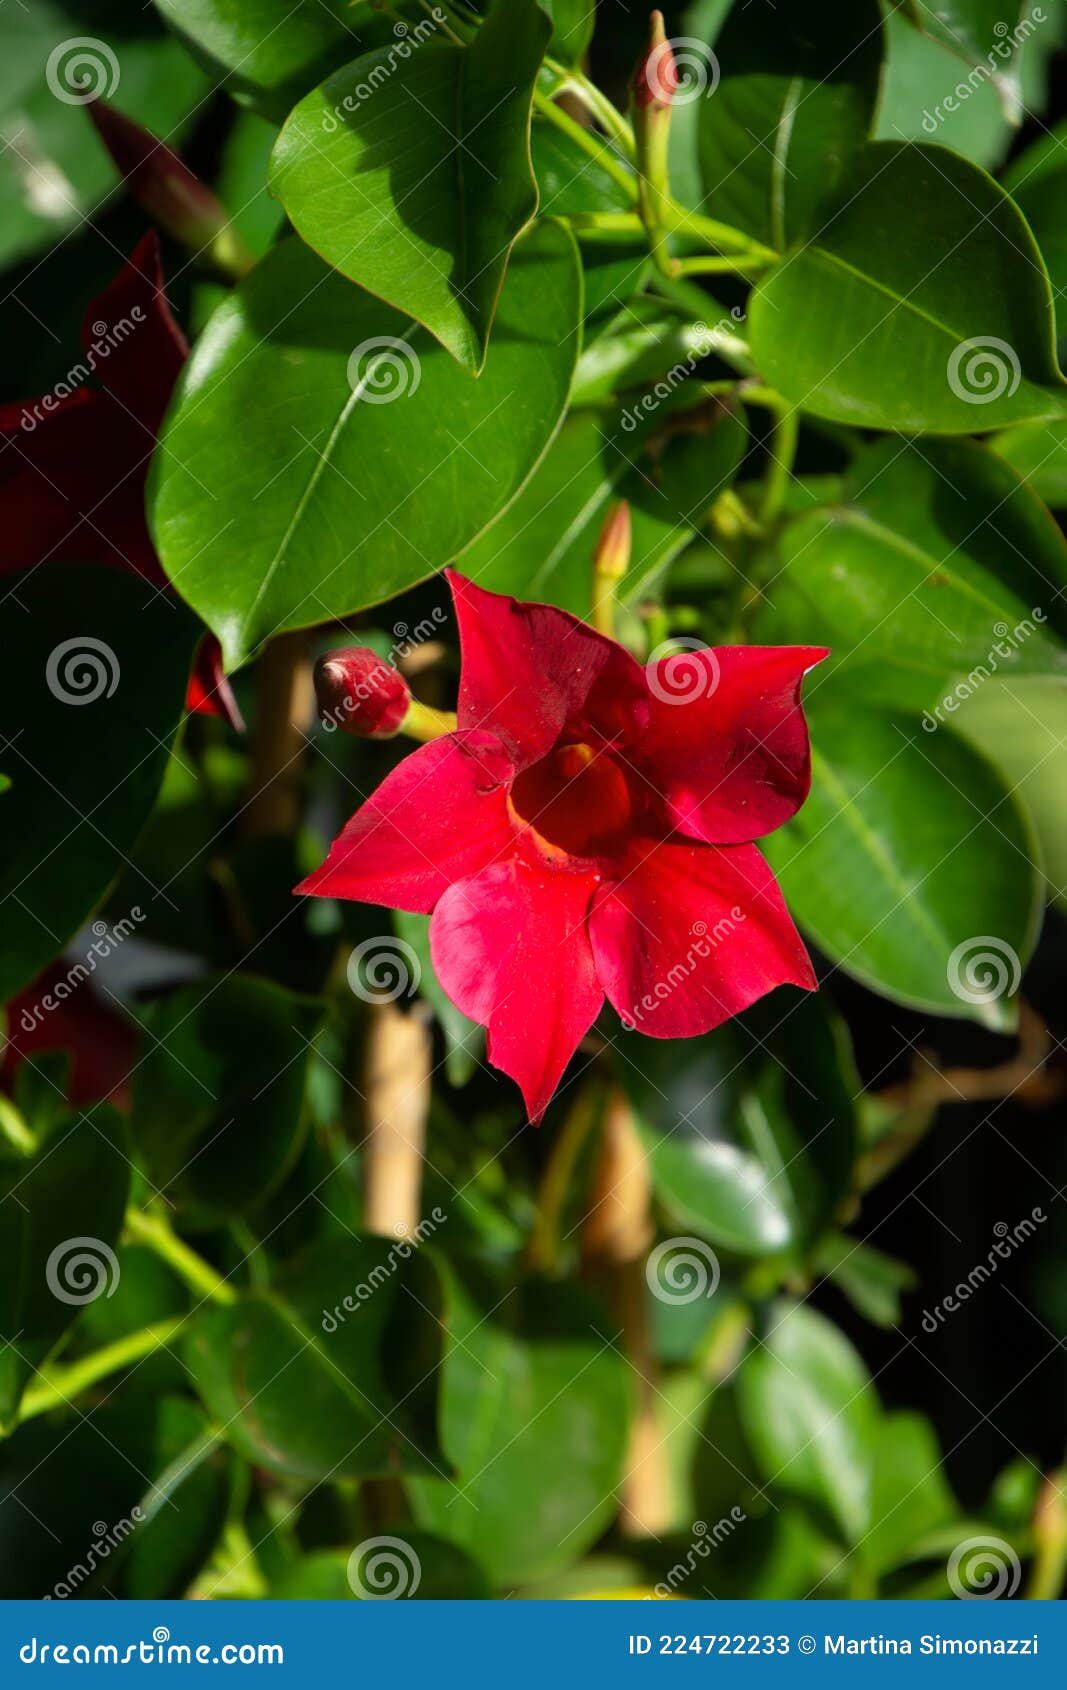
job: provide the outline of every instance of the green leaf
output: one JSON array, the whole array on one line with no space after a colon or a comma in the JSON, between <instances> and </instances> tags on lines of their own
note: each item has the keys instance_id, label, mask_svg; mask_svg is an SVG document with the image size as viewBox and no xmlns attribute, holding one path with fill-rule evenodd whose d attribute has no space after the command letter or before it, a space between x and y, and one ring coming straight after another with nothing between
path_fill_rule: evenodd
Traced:
<instances>
[{"instance_id":1,"label":"green leaf","mask_svg":"<svg viewBox=\"0 0 1067 1690\"><path fill-rule=\"evenodd\" d=\"M603 213L634 213L634 201L608 172L567 134L551 122L535 116L531 128L531 157L539 195L539 208L542 216L581 217ZM652 269L647 237L642 230L633 236L591 228L576 230L585 280L585 312L587 321L624 305L639 292Z\"/></svg>"},{"instance_id":2,"label":"green leaf","mask_svg":"<svg viewBox=\"0 0 1067 1690\"><path fill-rule=\"evenodd\" d=\"M942 1455L936 1432L928 1419L917 1413L903 1412L885 1415L876 1431L870 1532L864 1549L872 1570L880 1574L907 1561L926 1535L948 1525L960 1512L942 1469Z\"/></svg>"},{"instance_id":3,"label":"green leaf","mask_svg":"<svg viewBox=\"0 0 1067 1690\"><path fill-rule=\"evenodd\" d=\"M360 1580L371 1593L366 1599L388 1598L426 1600L485 1600L492 1594L483 1570L458 1547L404 1523L392 1526L386 1534L369 1535L351 1551L325 1550L305 1556L286 1571L268 1592L272 1600L358 1600Z\"/></svg>"},{"instance_id":4,"label":"green leaf","mask_svg":"<svg viewBox=\"0 0 1067 1690\"><path fill-rule=\"evenodd\" d=\"M114 1250L123 1221L129 1189L130 1165L125 1124L115 1112L102 1104L87 1114L58 1119L31 1158L15 1158L10 1151L0 1165L0 1234L6 1268L0 1293L0 1425L10 1427L27 1381L85 1305L99 1295L110 1296L118 1286L119 1269Z\"/></svg>"},{"instance_id":5,"label":"green leaf","mask_svg":"<svg viewBox=\"0 0 1067 1690\"><path fill-rule=\"evenodd\" d=\"M813 697L808 710L814 748L811 796L793 821L763 843L794 915L814 941L848 973L895 1001L948 1016L967 1017L1007 1030L1014 1022L1013 994L1036 937L1040 900L1030 829L1017 800L994 768L944 727L924 734L915 718L872 709L846 688L829 687ZM979 958L992 952L998 960L987 982Z\"/></svg>"},{"instance_id":6,"label":"green leaf","mask_svg":"<svg viewBox=\"0 0 1067 1690\"><path fill-rule=\"evenodd\" d=\"M276 247L212 319L187 366L155 460L155 531L163 566L220 637L229 667L242 663L261 641L285 628L306 627L392 596L453 560L510 501L545 451L563 412L577 350L580 286L574 242L558 224L535 227L516 247L501 302L493 350L477 383L409 321L328 270L295 239Z\"/></svg>"},{"instance_id":7,"label":"green leaf","mask_svg":"<svg viewBox=\"0 0 1067 1690\"><path fill-rule=\"evenodd\" d=\"M863 1359L831 1322L810 1307L781 1302L771 1310L769 1334L743 1360L738 1378L744 1428L767 1484L819 1506L833 1518L847 1542L860 1545L870 1524L874 1449L880 1409Z\"/></svg>"},{"instance_id":8,"label":"green leaf","mask_svg":"<svg viewBox=\"0 0 1067 1690\"><path fill-rule=\"evenodd\" d=\"M209 1413L225 1427L227 1437L247 1459L294 1478L318 1481L448 1469L437 1448L434 1426L435 1369L439 1349L436 1271L408 1242L351 1238L344 1242L319 1244L285 1266L272 1286L244 1292L236 1304L203 1315L185 1349L186 1364Z\"/></svg>"},{"instance_id":9,"label":"green leaf","mask_svg":"<svg viewBox=\"0 0 1067 1690\"><path fill-rule=\"evenodd\" d=\"M302 101L287 120L272 155L270 185L301 237L335 268L425 326L464 366L481 370L512 244L537 207L537 195L528 152L532 94L551 28L534 0L512 0L489 15L468 46L432 38L399 59L396 45L366 55L336 72Z\"/></svg>"},{"instance_id":10,"label":"green leaf","mask_svg":"<svg viewBox=\"0 0 1067 1690\"><path fill-rule=\"evenodd\" d=\"M746 425L735 411L717 410L707 430L679 437L657 465L639 446L641 434L583 413L571 415L521 496L464 555L464 567L482 587L554 604L586 618L590 612L593 558L597 537L611 501L625 497L631 507L632 547L630 568L618 587L624 603L638 598L655 575L693 538L714 498L733 481L747 445Z\"/></svg>"},{"instance_id":11,"label":"green leaf","mask_svg":"<svg viewBox=\"0 0 1067 1690\"><path fill-rule=\"evenodd\" d=\"M9 579L0 615L0 643L6 656L0 672L0 720L9 743L3 757L12 785L0 798L0 891L5 911L3 958L0 962L0 1002L8 1000L60 951L106 891L137 838L157 795L181 718L188 674L199 630L184 608L135 576L114 569L49 565Z\"/></svg>"},{"instance_id":12,"label":"green leaf","mask_svg":"<svg viewBox=\"0 0 1067 1690\"><path fill-rule=\"evenodd\" d=\"M959 0L902 0L902 14L916 27L970 65L979 66L994 84L1006 109L1014 114L1019 98L1018 75L1016 61L1016 33L1021 43L1039 26L1032 16L1020 31L1013 32L1022 8L1017 0Z\"/></svg>"},{"instance_id":13,"label":"green leaf","mask_svg":"<svg viewBox=\"0 0 1067 1690\"><path fill-rule=\"evenodd\" d=\"M901 1317L900 1293L915 1286L918 1278L909 1266L849 1236L838 1234L824 1240L816 1258L816 1268L833 1281L858 1311L877 1325L889 1328L898 1324Z\"/></svg>"},{"instance_id":14,"label":"green leaf","mask_svg":"<svg viewBox=\"0 0 1067 1690\"><path fill-rule=\"evenodd\" d=\"M866 142L877 96L882 55L882 21L878 0L854 0L846 9L831 9L813 0L751 0L748 5L734 6L714 46L721 75L713 96L699 102L698 145L704 191L716 217L745 231L764 245L780 251L810 232L821 197L835 188L851 153Z\"/></svg>"},{"instance_id":15,"label":"green leaf","mask_svg":"<svg viewBox=\"0 0 1067 1690\"><path fill-rule=\"evenodd\" d=\"M853 425L941 433L971 433L1066 412L1064 383L1055 361L1052 298L1040 254L1023 218L1007 195L981 170L943 148L878 142L861 152L836 195L822 210L818 232L761 280L750 299L749 326L752 354L764 378L794 402L817 415Z\"/></svg>"},{"instance_id":16,"label":"green leaf","mask_svg":"<svg viewBox=\"0 0 1067 1690\"><path fill-rule=\"evenodd\" d=\"M154 0L158 11L234 98L280 121L298 97L340 60L395 39L392 24L369 4L352 4L350 0L292 0L280 12L276 0Z\"/></svg>"},{"instance_id":17,"label":"green leaf","mask_svg":"<svg viewBox=\"0 0 1067 1690\"><path fill-rule=\"evenodd\" d=\"M484 1303L449 1273L447 1339L442 1392L442 1442L457 1471L455 1483L416 1479L405 1486L417 1523L478 1555L500 1589L560 1571L594 1543L615 1511L614 1489L621 1477L626 1452L632 1382L626 1363L608 1340L615 1334L609 1319L576 1287L533 1282Z\"/></svg>"},{"instance_id":18,"label":"green leaf","mask_svg":"<svg viewBox=\"0 0 1067 1690\"><path fill-rule=\"evenodd\" d=\"M1004 184L1027 220L1040 248L1049 273L1057 308L1061 357L1067 347L1067 304L1063 301L1067 287L1067 218L1063 215L1067 184L1067 125L1065 121L1043 136L1011 163L1004 176Z\"/></svg>"},{"instance_id":19,"label":"green leaf","mask_svg":"<svg viewBox=\"0 0 1067 1690\"><path fill-rule=\"evenodd\" d=\"M1067 545L1044 505L993 452L970 441L926 441L912 448L892 439L863 449L853 462L838 504L789 525L779 547L783 567L768 591L774 608L760 618L759 638L830 645L833 665L846 664L865 700L914 708L955 712L960 701L945 697L961 682L969 695L987 678L1003 682L1022 675L1067 676L1067 652L1053 629L1064 624L1061 597L1067 585Z\"/></svg>"},{"instance_id":20,"label":"green leaf","mask_svg":"<svg viewBox=\"0 0 1067 1690\"><path fill-rule=\"evenodd\" d=\"M884 19L887 55L873 138L877 140L927 142L934 140L991 172L997 169L1013 133L993 80L976 78L969 82L962 78L959 60L934 39L911 27L899 7ZM959 94L966 85L965 97Z\"/></svg>"},{"instance_id":21,"label":"green leaf","mask_svg":"<svg viewBox=\"0 0 1067 1690\"><path fill-rule=\"evenodd\" d=\"M88 118L80 85L108 99L125 114L176 146L209 90L207 80L178 42L167 38L140 6L107 18L102 40L99 26L79 28L68 7L53 0L34 0L34 4L9 10L4 19L4 53L0 73L0 108L4 145L0 153L0 264L7 265L50 245L81 224L119 185L118 172Z\"/></svg>"},{"instance_id":22,"label":"green leaf","mask_svg":"<svg viewBox=\"0 0 1067 1690\"><path fill-rule=\"evenodd\" d=\"M552 55L568 64L577 64L588 49L595 28L596 0L540 0L541 7L552 20L553 30L550 44Z\"/></svg>"},{"instance_id":23,"label":"green leaf","mask_svg":"<svg viewBox=\"0 0 1067 1690\"><path fill-rule=\"evenodd\" d=\"M150 1044L134 1079L133 1134L146 1159L153 1185L186 1211L189 1221L202 1224L254 1208L282 1180L299 1153L305 1127L304 1094L311 1044L323 1013L321 1004L263 980L231 974L199 980L154 1002L142 1016Z\"/></svg>"},{"instance_id":24,"label":"green leaf","mask_svg":"<svg viewBox=\"0 0 1067 1690\"><path fill-rule=\"evenodd\" d=\"M1036 494L1054 508L1060 510L1067 508L1067 420L1017 425L996 436L992 443L998 454L1024 478Z\"/></svg>"}]
</instances>

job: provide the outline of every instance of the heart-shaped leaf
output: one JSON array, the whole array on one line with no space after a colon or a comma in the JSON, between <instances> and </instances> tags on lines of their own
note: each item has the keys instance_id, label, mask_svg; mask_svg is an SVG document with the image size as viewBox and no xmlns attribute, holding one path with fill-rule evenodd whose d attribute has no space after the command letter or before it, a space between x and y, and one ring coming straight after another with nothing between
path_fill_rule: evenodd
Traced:
<instances>
[{"instance_id":1,"label":"heart-shaped leaf","mask_svg":"<svg viewBox=\"0 0 1067 1690\"><path fill-rule=\"evenodd\" d=\"M492 11L468 45L448 40L429 18L402 44L379 48L333 74L294 108L272 153L270 184L300 235L331 265L423 325L461 362L476 372L482 366L512 244L537 207L529 150L530 113L534 86L551 30L549 21L534 0L515 0Z\"/></svg>"}]
</instances>

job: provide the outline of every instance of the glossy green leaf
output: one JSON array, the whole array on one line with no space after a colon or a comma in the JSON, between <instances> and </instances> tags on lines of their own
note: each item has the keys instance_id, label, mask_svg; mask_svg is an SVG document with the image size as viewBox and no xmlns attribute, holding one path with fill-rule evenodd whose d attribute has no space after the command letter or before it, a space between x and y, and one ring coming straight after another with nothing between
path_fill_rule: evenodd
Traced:
<instances>
[{"instance_id":1,"label":"glossy green leaf","mask_svg":"<svg viewBox=\"0 0 1067 1690\"><path fill-rule=\"evenodd\" d=\"M131 1167L125 1125L115 1112L102 1104L90 1113L59 1118L31 1157L18 1158L8 1151L0 1165L0 1235L6 1269L0 1288L0 1425L10 1426L27 1381L80 1312L94 1297L112 1295L120 1277L115 1251L128 1197Z\"/></svg>"},{"instance_id":2,"label":"glossy green leaf","mask_svg":"<svg viewBox=\"0 0 1067 1690\"><path fill-rule=\"evenodd\" d=\"M234 98L280 120L296 100L333 65L396 38L392 24L368 4L353 4L348 0L294 0L279 11L276 0L155 0L155 5L167 24L182 38Z\"/></svg>"},{"instance_id":3,"label":"glossy green leaf","mask_svg":"<svg viewBox=\"0 0 1067 1690\"><path fill-rule=\"evenodd\" d=\"M6 1001L58 953L102 897L133 846L155 800L181 718L187 679L199 630L185 609L136 577L116 570L52 564L9 580L0 613L0 642L6 656L0 672L0 722L8 745L3 758L12 785L0 797L0 892L6 913L0 973L0 1001Z\"/></svg>"},{"instance_id":4,"label":"glossy green leaf","mask_svg":"<svg viewBox=\"0 0 1067 1690\"><path fill-rule=\"evenodd\" d=\"M1007 1029L1014 1019L1012 997L1035 940L1040 897L1030 828L1018 802L995 770L944 726L925 733L915 718L872 709L848 689L827 687L808 707L813 746L813 791L793 822L763 843L794 915L811 938L843 969L887 997L944 1015L970 1018Z\"/></svg>"},{"instance_id":5,"label":"glossy green leaf","mask_svg":"<svg viewBox=\"0 0 1067 1690\"><path fill-rule=\"evenodd\" d=\"M423 325L466 367L481 370L512 244L536 209L537 194L528 154L532 92L551 29L535 0L513 0L491 12L468 46L436 38L421 43L400 60L395 46L376 50L332 75L295 108L281 132L272 157L270 184L302 238L336 269Z\"/></svg>"},{"instance_id":6,"label":"glossy green leaf","mask_svg":"<svg viewBox=\"0 0 1067 1690\"><path fill-rule=\"evenodd\" d=\"M713 96L699 101L699 154L706 201L716 217L745 231L763 244L779 251L809 233L820 198L835 188L850 155L866 141L877 97L882 55L882 20L878 0L857 0L841 11L809 0L750 0L749 4L733 7L714 45L720 74Z\"/></svg>"},{"instance_id":7,"label":"glossy green leaf","mask_svg":"<svg viewBox=\"0 0 1067 1690\"><path fill-rule=\"evenodd\" d=\"M583 413L570 416L535 475L516 501L464 555L464 568L482 587L555 604L586 618L590 612L593 556L598 535L611 501L625 497L631 508L632 550L630 567L618 590L623 602L638 598L653 576L694 538L711 503L734 479L747 443L745 424L737 412L718 410L706 432L681 436L659 465L640 449L638 429L628 433L624 422L633 420L636 406L625 414L622 426Z\"/></svg>"},{"instance_id":8,"label":"glossy green leaf","mask_svg":"<svg viewBox=\"0 0 1067 1690\"><path fill-rule=\"evenodd\" d=\"M614 178L574 140L549 121L535 116L531 129L531 159L538 187L540 215L583 218L602 213L634 213L634 202ZM585 280L585 312L588 320L613 308L618 309L637 294L652 270L647 238L642 230L632 235L579 226L577 232Z\"/></svg>"},{"instance_id":9,"label":"glossy green leaf","mask_svg":"<svg viewBox=\"0 0 1067 1690\"><path fill-rule=\"evenodd\" d=\"M957 1518L960 1510L942 1469L942 1454L935 1429L925 1417L916 1413L902 1412L885 1415L877 1429L873 1467L871 1527L864 1551L873 1570L881 1573L909 1559L909 1553L920 1545L923 1538Z\"/></svg>"},{"instance_id":10,"label":"glossy green leaf","mask_svg":"<svg viewBox=\"0 0 1067 1690\"><path fill-rule=\"evenodd\" d=\"M901 9L904 17L967 64L980 67L997 89L1005 108L1017 118L1018 88L1017 46L1037 29L1040 21L1031 15L1021 31L1017 28L1023 8L1018 0L962 0L902 0Z\"/></svg>"},{"instance_id":11,"label":"glossy green leaf","mask_svg":"<svg viewBox=\"0 0 1067 1690\"><path fill-rule=\"evenodd\" d=\"M840 1234L824 1239L816 1259L816 1265L866 1318L883 1327L893 1327L899 1323L901 1316L900 1292L913 1288L917 1277L909 1266L852 1237Z\"/></svg>"},{"instance_id":12,"label":"glossy green leaf","mask_svg":"<svg viewBox=\"0 0 1067 1690\"><path fill-rule=\"evenodd\" d=\"M1047 898L1063 907L1067 904L1067 686L1057 682L1027 680L977 692L959 712L953 727L999 768L1031 818L1040 846L1040 862Z\"/></svg>"},{"instance_id":13,"label":"glossy green leaf","mask_svg":"<svg viewBox=\"0 0 1067 1690\"><path fill-rule=\"evenodd\" d=\"M1067 586L1067 545L1045 507L995 454L972 442L927 441L913 448L890 440L868 447L855 458L838 503L789 525L781 540L781 568L768 591L773 607L759 619L759 639L823 643L832 648L831 666L846 664L866 700L952 714L960 707L954 688L969 696L987 679L1002 682L1022 675L1067 676L1067 653L1055 627L1063 628L1062 594Z\"/></svg>"},{"instance_id":14,"label":"glossy green leaf","mask_svg":"<svg viewBox=\"0 0 1067 1690\"><path fill-rule=\"evenodd\" d=\"M169 38L140 6L109 14L103 32L83 24L59 0L33 0L32 6L13 6L4 15L4 51L0 71L0 110L4 144L0 153L0 263L9 264L59 240L80 224L120 186L118 173L86 114L83 90L93 90L128 116L177 146L208 91L207 79L178 42Z\"/></svg>"},{"instance_id":15,"label":"glossy green leaf","mask_svg":"<svg viewBox=\"0 0 1067 1690\"><path fill-rule=\"evenodd\" d=\"M149 1168L154 1186L198 1221L247 1212L278 1184L297 1157L306 1125L304 1095L311 1042L322 1016L322 1005L263 980L232 974L199 980L156 1001L143 1015L149 1045L134 1077L133 1134Z\"/></svg>"},{"instance_id":16,"label":"glossy green leaf","mask_svg":"<svg viewBox=\"0 0 1067 1690\"><path fill-rule=\"evenodd\" d=\"M782 1302L770 1310L768 1334L745 1356L738 1378L745 1430L768 1486L801 1497L827 1512L849 1543L861 1544L870 1523L873 1460L880 1405L860 1355L830 1321L810 1307Z\"/></svg>"},{"instance_id":17,"label":"glossy green leaf","mask_svg":"<svg viewBox=\"0 0 1067 1690\"><path fill-rule=\"evenodd\" d=\"M902 8L895 9L883 20L887 53L873 139L891 141L937 142L992 172L1003 158L1013 131L993 80L961 76L960 60L935 39L910 26Z\"/></svg>"},{"instance_id":18,"label":"glossy green leaf","mask_svg":"<svg viewBox=\"0 0 1067 1690\"><path fill-rule=\"evenodd\" d=\"M575 1287L531 1283L484 1303L450 1274L442 1401L442 1442L456 1469L455 1483L417 1479L406 1486L417 1523L478 1555L500 1588L560 1571L594 1543L615 1510L614 1494L626 1454L632 1382L625 1362L609 1340L615 1333L607 1315Z\"/></svg>"},{"instance_id":19,"label":"glossy green leaf","mask_svg":"<svg viewBox=\"0 0 1067 1690\"><path fill-rule=\"evenodd\" d=\"M261 641L285 628L309 626L392 596L455 558L512 499L549 443L564 408L576 352L579 280L574 244L560 225L536 227L516 248L503 294L493 349L478 382L409 321L330 271L296 240L276 248L213 318L188 365L156 459L155 530L164 568L220 636L229 667L240 664Z\"/></svg>"},{"instance_id":20,"label":"glossy green leaf","mask_svg":"<svg viewBox=\"0 0 1067 1690\"><path fill-rule=\"evenodd\" d=\"M445 1472L448 1466L437 1449L434 1425L434 1372L438 1351L436 1270L406 1243L352 1237L343 1242L322 1244L289 1263L271 1286L244 1292L234 1306L213 1309L201 1317L185 1348L187 1366L207 1408L225 1427L227 1437L246 1458L290 1477L316 1481L412 1472Z\"/></svg>"},{"instance_id":21,"label":"glossy green leaf","mask_svg":"<svg viewBox=\"0 0 1067 1690\"><path fill-rule=\"evenodd\" d=\"M1028 483L1037 495L1058 511L1067 508L1067 419L1063 420L1017 425L996 436L992 442L996 450Z\"/></svg>"},{"instance_id":22,"label":"glossy green leaf","mask_svg":"<svg viewBox=\"0 0 1067 1690\"><path fill-rule=\"evenodd\" d=\"M764 377L794 402L820 416L859 426L969 434L1067 411L1067 391L1055 361L1052 298L1038 248L1014 203L981 170L943 148L878 142L861 152L833 199L820 210L820 228L759 282L750 300L749 327L752 353Z\"/></svg>"},{"instance_id":23,"label":"glossy green leaf","mask_svg":"<svg viewBox=\"0 0 1067 1690\"><path fill-rule=\"evenodd\" d=\"M578 63L588 48L595 28L596 0L540 0L542 8L552 20L553 28L550 50L553 56L569 64Z\"/></svg>"},{"instance_id":24,"label":"glossy green leaf","mask_svg":"<svg viewBox=\"0 0 1067 1690\"><path fill-rule=\"evenodd\" d=\"M1060 352L1067 348L1067 302L1063 299L1067 286L1067 219L1064 215L1064 202L1067 195L1067 123L1062 123L1043 136L1011 163L1004 176L1004 184L1025 216L1040 248L1050 276L1056 303Z\"/></svg>"},{"instance_id":25,"label":"glossy green leaf","mask_svg":"<svg viewBox=\"0 0 1067 1690\"><path fill-rule=\"evenodd\" d=\"M485 1600L492 1594L483 1570L457 1546L404 1523L392 1525L387 1533L366 1537L364 1551L326 1550L306 1555L282 1575L269 1591L271 1600L356 1600L360 1599ZM371 1593L361 1599L360 1585Z\"/></svg>"}]
</instances>

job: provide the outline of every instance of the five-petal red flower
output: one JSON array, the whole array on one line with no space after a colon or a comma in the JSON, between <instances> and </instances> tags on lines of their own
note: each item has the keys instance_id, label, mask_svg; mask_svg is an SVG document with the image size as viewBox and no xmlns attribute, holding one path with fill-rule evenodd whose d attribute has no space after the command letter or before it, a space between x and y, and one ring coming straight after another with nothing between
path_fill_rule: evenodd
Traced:
<instances>
[{"instance_id":1,"label":"five-petal red flower","mask_svg":"<svg viewBox=\"0 0 1067 1690\"><path fill-rule=\"evenodd\" d=\"M769 867L753 842L793 816L809 791L811 757L799 693L803 674L827 653L810 647L725 647L688 653L642 667L620 646L561 610L489 593L450 571L463 651L456 731L418 749L398 766L346 825L323 864L296 891L433 913L430 934L434 971L457 1007L489 1029L489 1059L519 1082L532 1120L539 1120L570 1058L607 997L626 1023L665 1039L707 1032L783 982L814 989L813 969Z\"/></svg>"},{"instance_id":2,"label":"five-petal red flower","mask_svg":"<svg viewBox=\"0 0 1067 1690\"><path fill-rule=\"evenodd\" d=\"M100 386L70 385L70 390L21 403L0 405L0 512L3 516L5 544L0 574L57 561L98 563L129 570L162 587L167 583L145 521L145 483L156 438L188 347L165 299L158 238L151 232L142 239L117 277L86 309L82 333L85 367ZM187 697L188 709L223 716L238 729L242 721L222 666L218 640L210 634L201 642Z\"/></svg>"}]
</instances>

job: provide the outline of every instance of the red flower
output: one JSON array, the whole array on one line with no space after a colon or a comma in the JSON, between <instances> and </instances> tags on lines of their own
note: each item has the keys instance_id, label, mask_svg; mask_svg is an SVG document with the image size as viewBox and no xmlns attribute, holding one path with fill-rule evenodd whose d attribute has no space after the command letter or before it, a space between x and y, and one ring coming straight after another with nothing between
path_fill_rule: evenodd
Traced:
<instances>
[{"instance_id":1,"label":"red flower","mask_svg":"<svg viewBox=\"0 0 1067 1690\"><path fill-rule=\"evenodd\" d=\"M811 780L808 735L799 699L802 676L827 653L808 647L723 647L639 665L623 648L559 609L488 593L450 571L463 649L457 731L418 749L398 766L341 831L324 864L296 890L433 913L430 935L435 971L459 1009L488 1027L490 1060L518 1081L533 1121L541 1117L567 1063L607 997L625 1020L651 1036L670 1038L707 1032L783 982L814 990L812 966L769 867L752 841L783 824L805 800Z\"/></svg>"},{"instance_id":2,"label":"red flower","mask_svg":"<svg viewBox=\"0 0 1067 1690\"><path fill-rule=\"evenodd\" d=\"M83 359L60 391L20 404L0 405L0 504L6 541L0 573L14 572L55 561L99 563L128 570L163 588L168 585L150 539L144 512L145 484L157 433L188 348L165 300L157 236L152 232L143 238L118 276L87 308L82 329ZM188 709L223 716L236 728L243 724L223 670L218 641L210 634L201 643L187 698ZM86 386L87 375L103 385Z\"/></svg>"}]
</instances>

